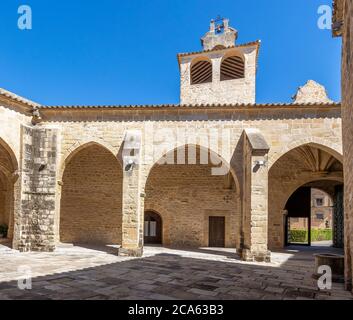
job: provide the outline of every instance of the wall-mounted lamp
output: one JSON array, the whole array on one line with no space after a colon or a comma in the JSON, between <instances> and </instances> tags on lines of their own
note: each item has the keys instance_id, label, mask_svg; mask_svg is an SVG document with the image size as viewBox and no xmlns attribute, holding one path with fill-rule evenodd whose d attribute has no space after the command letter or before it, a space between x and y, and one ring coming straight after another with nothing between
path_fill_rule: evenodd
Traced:
<instances>
[{"instance_id":1,"label":"wall-mounted lamp","mask_svg":"<svg viewBox=\"0 0 353 320\"><path fill-rule=\"evenodd\" d=\"M260 167L266 166L267 162L264 160L259 160L255 162L256 167L257 166Z\"/></svg>"}]
</instances>

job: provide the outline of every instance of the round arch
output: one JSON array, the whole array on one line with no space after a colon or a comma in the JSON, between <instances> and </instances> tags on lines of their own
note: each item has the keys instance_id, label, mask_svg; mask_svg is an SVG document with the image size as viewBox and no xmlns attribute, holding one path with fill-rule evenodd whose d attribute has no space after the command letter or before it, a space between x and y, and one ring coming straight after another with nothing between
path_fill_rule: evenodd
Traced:
<instances>
[{"instance_id":1,"label":"round arch","mask_svg":"<svg viewBox=\"0 0 353 320\"><path fill-rule=\"evenodd\" d=\"M245 78L245 57L241 51L235 49L228 52L224 55L221 61L220 68L220 80L222 81L238 79L242 79Z\"/></svg>"},{"instance_id":2,"label":"round arch","mask_svg":"<svg viewBox=\"0 0 353 320\"><path fill-rule=\"evenodd\" d=\"M297 141L283 148L280 154L273 155L270 161L269 170L269 219L268 230L269 244L270 248L282 248L284 245L285 208L288 201L295 192L301 187L311 183L320 182L343 184L343 175L342 156L337 149L333 149L334 145L324 141L321 139L307 139L305 140ZM317 152L322 152L321 155L324 160L322 163L320 155L316 159L312 157ZM317 170L314 169L313 163L317 163Z\"/></svg>"},{"instance_id":3,"label":"round arch","mask_svg":"<svg viewBox=\"0 0 353 320\"><path fill-rule=\"evenodd\" d=\"M332 235L325 240L330 241L337 247L343 246L343 222L344 218L343 209L343 181L339 179L326 179L315 179L300 185L290 193L283 205L282 203L284 216L283 235L284 233L283 245L289 245L293 244L289 237L289 230L302 229L307 230L308 236L306 240L303 239L298 242L301 244L308 245L312 245L312 241L323 241L318 238L314 240L310 237L313 229L318 230L325 230L325 235L328 236L328 231ZM319 197L321 204L317 205L315 200ZM315 217L319 212L320 218ZM333 245L328 242L324 245ZM322 224L325 220L325 225Z\"/></svg>"}]
</instances>

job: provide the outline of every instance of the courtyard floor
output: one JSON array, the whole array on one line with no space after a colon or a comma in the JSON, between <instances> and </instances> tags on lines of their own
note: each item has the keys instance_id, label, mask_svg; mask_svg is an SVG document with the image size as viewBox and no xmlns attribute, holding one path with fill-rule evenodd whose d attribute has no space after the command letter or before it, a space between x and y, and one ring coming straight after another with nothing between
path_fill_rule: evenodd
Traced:
<instances>
[{"instance_id":1,"label":"courtyard floor","mask_svg":"<svg viewBox=\"0 0 353 320\"><path fill-rule=\"evenodd\" d=\"M353 299L352 295L344 290L343 284L334 284L332 290L325 292L318 290L316 281L311 278L314 268L313 252L331 252L336 250L329 248L293 248L280 252L272 252L272 263L247 263L240 260L233 249L216 249L206 248L195 250L176 250L159 247L146 247L143 258L126 258L115 256L116 249L111 247L97 248L78 246L62 246L53 253L19 253L0 243L0 299L134 299L153 300L176 299L196 300L279 299ZM20 270L30 270L32 278L32 290L18 290L18 278L24 274Z\"/></svg>"}]
</instances>

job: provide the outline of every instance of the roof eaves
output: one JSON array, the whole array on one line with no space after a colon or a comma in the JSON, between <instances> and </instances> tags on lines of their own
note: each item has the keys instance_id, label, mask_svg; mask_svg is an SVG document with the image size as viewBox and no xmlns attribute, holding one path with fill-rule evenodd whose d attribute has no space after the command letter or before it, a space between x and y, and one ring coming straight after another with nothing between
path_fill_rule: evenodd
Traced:
<instances>
[{"instance_id":1,"label":"roof eaves","mask_svg":"<svg viewBox=\"0 0 353 320\"><path fill-rule=\"evenodd\" d=\"M34 108L39 108L41 105L37 103L30 100L24 98L11 92L4 89L0 88L0 96L2 96L15 102L18 102L27 106Z\"/></svg>"}]
</instances>

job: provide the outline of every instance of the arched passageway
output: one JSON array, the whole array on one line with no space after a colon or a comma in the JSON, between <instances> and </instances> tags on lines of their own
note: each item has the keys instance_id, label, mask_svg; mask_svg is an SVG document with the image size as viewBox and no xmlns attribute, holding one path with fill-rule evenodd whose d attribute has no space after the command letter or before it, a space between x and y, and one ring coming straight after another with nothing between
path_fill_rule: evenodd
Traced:
<instances>
[{"instance_id":1,"label":"arched passageway","mask_svg":"<svg viewBox=\"0 0 353 320\"><path fill-rule=\"evenodd\" d=\"M109 151L98 144L92 143L79 148L70 158L66 165L63 177L63 182L61 200L60 227L60 241L66 243L112 244L121 244L122 238L122 169L120 164L116 157Z\"/></svg>"},{"instance_id":2,"label":"arched passageway","mask_svg":"<svg viewBox=\"0 0 353 320\"><path fill-rule=\"evenodd\" d=\"M343 212L342 199L343 186L341 182L320 180L321 181L314 181L299 188L291 195L286 204L285 209L285 245L297 245L331 247L343 248Z\"/></svg>"},{"instance_id":3,"label":"arched passageway","mask_svg":"<svg viewBox=\"0 0 353 320\"><path fill-rule=\"evenodd\" d=\"M12 239L14 230L14 188L15 180L14 176L17 169L17 162L13 153L8 145L0 138L0 238L5 238Z\"/></svg>"},{"instance_id":4,"label":"arched passageway","mask_svg":"<svg viewBox=\"0 0 353 320\"><path fill-rule=\"evenodd\" d=\"M226 163L217 155L210 150L191 145L187 145L169 152L151 169L146 185L145 208L159 213L163 221L162 243L167 246L188 247L206 247L210 246L221 247L235 247L239 244L240 226L240 206L239 191L233 175ZM212 170L222 166L227 170Z\"/></svg>"},{"instance_id":5,"label":"arched passageway","mask_svg":"<svg viewBox=\"0 0 353 320\"><path fill-rule=\"evenodd\" d=\"M343 183L343 168L342 164L335 156L337 152L333 151L326 147L315 144L307 144L291 150L285 154L274 163L270 169L269 174L269 220L268 227L269 249L283 248L288 242L288 214L292 215L293 221L303 218L309 219L312 211L312 190L315 189L321 190L329 194L332 200L334 209L333 220L340 220L343 215L343 209L339 204L339 198L343 196L340 190ZM334 230L337 226L336 235L337 237L339 226L339 222L333 222ZM336 244L341 243L338 238ZM309 221L306 226L309 227Z\"/></svg>"}]
</instances>

